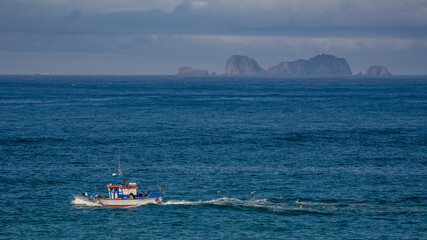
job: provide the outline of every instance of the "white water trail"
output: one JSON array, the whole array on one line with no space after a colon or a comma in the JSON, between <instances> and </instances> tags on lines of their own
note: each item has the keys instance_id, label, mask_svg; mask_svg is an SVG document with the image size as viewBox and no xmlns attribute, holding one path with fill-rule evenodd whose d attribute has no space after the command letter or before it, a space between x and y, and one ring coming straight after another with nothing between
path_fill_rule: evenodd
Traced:
<instances>
[{"instance_id":1,"label":"white water trail","mask_svg":"<svg viewBox=\"0 0 427 240\"><path fill-rule=\"evenodd\" d=\"M193 201L179 200L168 200L170 201L162 202L161 206L162 205L194 205L201 204L204 202L200 201L196 201L198 202Z\"/></svg>"},{"instance_id":2,"label":"white water trail","mask_svg":"<svg viewBox=\"0 0 427 240\"><path fill-rule=\"evenodd\" d=\"M294 214L298 212L311 213L319 213L328 214L332 212L330 208L326 207L324 208L319 205L307 202L300 202L296 203L292 202L274 202L267 199L249 199L243 200L235 198L221 198L204 201L197 201L175 200L170 200L161 204L164 205L193 205L220 206L231 207L241 209L251 209L265 211L273 213L280 213L278 214L289 213Z\"/></svg>"},{"instance_id":3,"label":"white water trail","mask_svg":"<svg viewBox=\"0 0 427 240\"><path fill-rule=\"evenodd\" d=\"M223 197L225 198L221 198L204 201L197 201L177 200L170 200L162 203L162 205L206 205L210 204L215 205L244 205L251 206L260 204L264 204L266 201L266 199L258 199L242 200L235 198L231 198Z\"/></svg>"},{"instance_id":4,"label":"white water trail","mask_svg":"<svg viewBox=\"0 0 427 240\"><path fill-rule=\"evenodd\" d=\"M102 204L95 202L90 201L81 199L75 199L71 201L71 204L80 206L97 207L102 206Z\"/></svg>"}]
</instances>

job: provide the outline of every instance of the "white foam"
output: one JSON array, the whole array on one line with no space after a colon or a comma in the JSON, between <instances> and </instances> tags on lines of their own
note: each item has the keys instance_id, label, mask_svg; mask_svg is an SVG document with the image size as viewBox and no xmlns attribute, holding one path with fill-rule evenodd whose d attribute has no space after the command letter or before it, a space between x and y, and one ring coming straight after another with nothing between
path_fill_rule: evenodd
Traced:
<instances>
[{"instance_id":1,"label":"white foam","mask_svg":"<svg viewBox=\"0 0 427 240\"><path fill-rule=\"evenodd\" d=\"M183 200L168 200L170 201L162 202L162 205L194 205L204 203L200 201L196 202Z\"/></svg>"},{"instance_id":2,"label":"white foam","mask_svg":"<svg viewBox=\"0 0 427 240\"><path fill-rule=\"evenodd\" d=\"M166 202L162 203L162 205L204 205L227 206L243 208L263 209L267 209L273 212L298 211L326 213L331 211L330 206L325 209L320 207L320 203L314 203L308 202L290 203L284 202L282 203L272 202L267 199L251 199L243 200L235 198L221 198L204 201L197 201L175 200L170 200Z\"/></svg>"},{"instance_id":3,"label":"white foam","mask_svg":"<svg viewBox=\"0 0 427 240\"><path fill-rule=\"evenodd\" d=\"M75 199L71 201L71 204L76 205L85 206L89 206L93 207L95 206L99 207L97 206L103 206L100 203L89 201L81 199Z\"/></svg>"},{"instance_id":4,"label":"white foam","mask_svg":"<svg viewBox=\"0 0 427 240\"><path fill-rule=\"evenodd\" d=\"M132 206L129 207L132 207L143 206L143 205L156 204L152 202L138 202L138 203Z\"/></svg>"},{"instance_id":5,"label":"white foam","mask_svg":"<svg viewBox=\"0 0 427 240\"><path fill-rule=\"evenodd\" d=\"M260 204L264 204L266 200L264 199L260 199L242 200L234 198L230 198L224 197L225 198L221 198L204 201L197 201L177 200L170 200L166 202L163 202L162 205L202 205L206 204L219 205L245 205L250 206Z\"/></svg>"}]
</instances>

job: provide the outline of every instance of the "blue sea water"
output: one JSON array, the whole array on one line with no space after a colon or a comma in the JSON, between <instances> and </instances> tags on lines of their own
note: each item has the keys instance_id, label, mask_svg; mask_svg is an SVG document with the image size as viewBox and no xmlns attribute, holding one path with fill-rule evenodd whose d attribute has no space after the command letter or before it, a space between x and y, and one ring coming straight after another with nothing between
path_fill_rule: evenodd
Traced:
<instances>
[{"instance_id":1,"label":"blue sea water","mask_svg":"<svg viewBox=\"0 0 427 240\"><path fill-rule=\"evenodd\" d=\"M427 239L427 77L356 77L338 78L218 77L136 76L0 76L0 239L7 239L317 239ZM74 201L71 194L98 190L102 194L106 194L106 184L113 181L111 174L116 172L119 155L125 179L142 184L143 189L161 184L164 200L163 205L146 205L129 208L115 208L85 205ZM256 191L252 198L250 191Z\"/></svg>"}]
</instances>

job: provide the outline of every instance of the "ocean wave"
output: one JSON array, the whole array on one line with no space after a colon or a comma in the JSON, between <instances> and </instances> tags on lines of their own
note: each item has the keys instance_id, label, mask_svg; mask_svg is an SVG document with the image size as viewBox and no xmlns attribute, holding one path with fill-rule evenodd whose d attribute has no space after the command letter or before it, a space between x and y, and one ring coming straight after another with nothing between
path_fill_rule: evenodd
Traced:
<instances>
[{"instance_id":1,"label":"ocean wave","mask_svg":"<svg viewBox=\"0 0 427 240\"><path fill-rule=\"evenodd\" d=\"M0 139L0 145L9 145L13 146L19 144L32 144L41 143L60 142L64 142L67 140L63 138L43 137L26 137L18 138L20 137L16 138L6 138Z\"/></svg>"}]
</instances>

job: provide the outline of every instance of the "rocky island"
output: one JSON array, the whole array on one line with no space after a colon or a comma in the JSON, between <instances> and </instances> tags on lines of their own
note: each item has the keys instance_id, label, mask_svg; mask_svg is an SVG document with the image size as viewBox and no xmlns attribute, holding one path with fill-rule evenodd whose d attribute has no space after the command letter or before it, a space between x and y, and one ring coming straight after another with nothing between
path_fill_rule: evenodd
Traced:
<instances>
[{"instance_id":1,"label":"rocky island","mask_svg":"<svg viewBox=\"0 0 427 240\"><path fill-rule=\"evenodd\" d=\"M391 74L386 67L379 65L376 65L369 67L366 72L365 75L391 75Z\"/></svg>"},{"instance_id":2,"label":"rocky island","mask_svg":"<svg viewBox=\"0 0 427 240\"><path fill-rule=\"evenodd\" d=\"M349 65L344 58L338 58L332 55L321 54L307 60L300 60L289 62L282 62L275 66L268 68L267 72L271 75L351 75L352 73Z\"/></svg>"},{"instance_id":3,"label":"rocky island","mask_svg":"<svg viewBox=\"0 0 427 240\"><path fill-rule=\"evenodd\" d=\"M266 71L254 60L246 56L238 55L234 55L230 57L226 63L225 70L225 74L228 75L265 75Z\"/></svg>"},{"instance_id":4,"label":"rocky island","mask_svg":"<svg viewBox=\"0 0 427 240\"><path fill-rule=\"evenodd\" d=\"M188 67L180 67L178 71L177 75L187 75L196 76L209 75L208 70L192 69L194 68Z\"/></svg>"}]
</instances>

